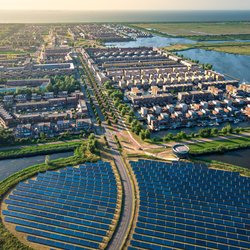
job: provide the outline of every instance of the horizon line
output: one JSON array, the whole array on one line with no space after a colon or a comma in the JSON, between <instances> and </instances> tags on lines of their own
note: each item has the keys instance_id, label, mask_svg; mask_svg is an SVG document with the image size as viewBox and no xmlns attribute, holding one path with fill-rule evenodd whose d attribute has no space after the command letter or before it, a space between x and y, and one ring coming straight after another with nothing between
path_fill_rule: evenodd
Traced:
<instances>
[{"instance_id":1,"label":"horizon line","mask_svg":"<svg viewBox=\"0 0 250 250\"><path fill-rule=\"evenodd\" d=\"M186 12L193 11L250 11L250 9L164 9L166 10L158 9L113 9L115 10L110 9L106 9L100 10L101 9L94 10L96 9L80 10L74 9L70 10L58 9L1 9L0 11L54 11L73 12L87 12L91 11L96 12L115 12L117 11L122 12L127 11L136 12L134 11L141 12L148 12L157 11L161 12L168 11L188 11Z\"/></svg>"}]
</instances>

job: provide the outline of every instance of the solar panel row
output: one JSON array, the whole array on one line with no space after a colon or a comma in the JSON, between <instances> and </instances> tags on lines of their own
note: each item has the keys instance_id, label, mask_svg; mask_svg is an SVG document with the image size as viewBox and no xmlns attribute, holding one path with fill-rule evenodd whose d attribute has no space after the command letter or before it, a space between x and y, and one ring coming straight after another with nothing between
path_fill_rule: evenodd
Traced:
<instances>
[{"instance_id":1,"label":"solar panel row","mask_svg":"<svg viewBox=\"0 0 250 250\"><path fill-rule=\"evenodd\" d=\"M250 219L249 215L250 209L250 178L243 177L236 173L210 169L205 164L197 164L182 162L167 163L147 160L138 160L140 161L130 163L137 180L140 192L140 203L138 220L129 249L206 249L210 248L215 249L250 249Z\"/></svg>"},{"instance_id":2,"label":"solar panel row","mask_svg":"<svg viewBox=\"0 0 250 250\"><path fill-rule=\"evenodd\" d=\"M109 163L101 162L95 163L87 163L82 165L78 168L68 167L56 172L48 172L38 175L36 179L24 183L20 183L5 200L8 209L3 211L4 218L5 222L16 224L16 231L24 233L28 235L27 239L32 242L48 246L52 248L70 249L99 249L100 245L106 241L106 237L109 233L114 221L117 204L117 199L118 195L116 180L112 167Z\"/></svg>"}]
</instances>

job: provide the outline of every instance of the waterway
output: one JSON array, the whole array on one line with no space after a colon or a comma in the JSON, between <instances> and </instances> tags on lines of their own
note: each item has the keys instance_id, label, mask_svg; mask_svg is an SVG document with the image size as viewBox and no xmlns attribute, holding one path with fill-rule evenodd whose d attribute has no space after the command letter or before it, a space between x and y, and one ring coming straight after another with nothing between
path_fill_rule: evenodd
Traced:
<instances>
[{"instance_id":1,"label":"waterway","mask_svg":"<svg viewBox=\"0 0 250 250\"><path fill-rule=\"evenodd\" d=\"M200 63L208 63L214 65L214 70L240 80L242 82L246 81L250 82L250 56L238 55L221 52L211 51L200 49L192 49L184 51L177 52L183 55L188 58L194 59L195 60L199 60ZM174 44L193 44L197 42L189 39L181 38L173 38L157 36L154 36L150 38L140 38L135 41L106 43L106 47L116 47L120 48L133 47L142 47L144 46L157 48L167 46ZM235 40L236 42L240 40Z\"/></svg>"},{"instance_id":2,"label":"waterway","mask_svg":"<svg viewBox=\"0 0 250 250\"><path fill-rule=\"evenodd\" d=\"M249 158L250 153L250 149L243 149L245 150L240 150L228 152L229 153L219 154L213 154L201 157L199 158L203 159L220 161L226 163L239 166L250 169L250 156Z\"/></svg>"},{"instance_id":3,"label":"waterway","mask_svg":"<svg viewBox=\"0 0 250 250\"><path fill-rule=\"evenodd\" d=\"M30 166L42 163L45 161L45 156L36 156L32 157L29 157L14 159L0 160L0 181L1 181L13 174L17 172ZM73 152L66 152L62 153L58 153L52 154L50 155L50 159L53 160L61 158L66 158L73 155Z\"/></svg>"},{"instance_id":4,"label":"waterway","mask_svg":"<svg viewBox=\"0 0 250 250\"><path fill-rule=\"evenodd\" d=\"M104 44L108 47L128 48L141 47L151 47L158 48L172 45L177 44L195 44L198 42L197 41L185 38L175 37L166 37L155 35L153 37L147 38L138 38L134 41L122 42L109 42ZM225 40L209 41L204 41L204 43L223 43L244 42L250 42L250 40L242 40L236 39L238 40L228 40L230 41Z\"/></svg>"},{"instance_id":5,"label":"waterway","mask_svg":"<svg viewBox=\"0 0 250 250\"><path fill-rule=\"evenodd\" d=\"M194 59L195 60L199 60L200 63L208 63L213 65L215 71L217 71L224 74L229 75L242 81L246 81L250 82L250 56L238 55L220 52L203 50L204 49L191 49L184 51L178 52L178 54L181 54L188 58Z\"/></svg>"},{"instance_id":6,"label":"waterway","mask_svg":"<svg viewBox=\"0 0 250 250\"><path fill-rule=\"evenodd\" d=\"M131 48L136 47L152 47L156 48L168 46L174 44L194 44L197 42L196 41L184 38L180 38L166 37L159 36L155 35L155 36L148 38L138 38L138 39L134 41L122 42L112 42L104 44L108 47Z\"/></svg>"}]
</instances>

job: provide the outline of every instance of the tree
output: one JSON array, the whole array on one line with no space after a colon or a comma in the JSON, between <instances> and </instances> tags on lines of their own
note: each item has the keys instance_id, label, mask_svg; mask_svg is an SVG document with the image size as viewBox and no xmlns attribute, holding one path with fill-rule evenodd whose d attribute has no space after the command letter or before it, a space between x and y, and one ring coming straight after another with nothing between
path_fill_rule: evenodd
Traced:
<instances>
[{"instance_id":1,"label":"tree","mask_svg":"<svg viewBox=\"0 0 250 250\"><path fill-rule=\"evenodd\" d=\"M145 134L144 130L141 130L139 134L141 139L144 140L145 138Z\"/></svg>"},{"instance_id":2,"label":"tree","mask_svg":"<svg viewBox=\"0 0 250 250\"><path fill-rule=\"evenodd\" d=\"M236 129L235 127L235 133L238 134L241 132L241 129L237 127Z\"/></svg>"},{"instance_id":3,"label":"tree","mask_svg":"<svg viewBox=\"0 0 250 250\"><path fill-rule=\"evenodd\" d=\"M228 132L228 131L226 127L224 127L221 129L221 134L222 132L225 136Z\"/></svg>"},{"instance_id":4,"label":"tree","mask_svg":"<svg viewBox=\"0 0 250 250\"><path fill-rule=\"evenodd\" d=\"M168 133L168 134L164 136L163 140L165 141L169 141L173 140L173 136L174 137L172 133Z\"/></svg>"},{"instance_id":5,"label":"tree","mask_svg":"<svg viewBox=\"0 0 250 250\"><path fill-rule=\"evenodd\" d=\"M193 131L190 136L192 137L190 138L195 138L195 133Z\"/></svg>"},{"instance_id":6,"label":"tree","mask_svg":"<svg viewBox=\"0 0 250 250\"><path fill-rule=\"evenodd\" d=\"M114 106L117 108L120 104L119 100L117 100L114 102Z\"/></svg>"},{"instance_id":7,"label":"tree","mask_svg":"<svg viewBox=\"0 0 250 250\"><path fill-rule=\"evenodd\" d=\"M219 145L217 148L218 153L224 153L226 151L226 147L222 145Z\"/></svg>"},{"instance_id":8,"label":"tree","mask_svg":"<svg viewBox=\"0 0 250 250\"><path fill-rule=\"evenodd\" d=\"M124 107L121 111L121 115L124 116L125 116L126 113L126 109Z\"/></svg>"},{"instance_id":9,"label":"tree","mask_svg":"<svg viewBox=\"0 0 250 250\"><path fill-rule=\"evenodd\" d=\"M205 129L200 129L198 132L198 134L201 138L202 137L206 138L211 136L211 129L209 128L203 128Z\"/></svg>"},{"instance_id":10,"label":"tree","mask_svg":"<svg viewBox=\"0 0 250 250\"><path fill-rule=\"evenodd\" d=\"M15 142L15 138L12 130L7 129L3 128L0 128L0 145L9 145L14 143Z\"/></svg>"},{"instance_id":11,"label":"tree","mask_svg":"<svg viewBox=\"0 0 250 250\"><path fill-rule=\"evenodd\" d=\"M231 125L229 123L226 127L227 133L230 134L233 132L233 129Z\"/></svg>"},{"instance_id":12,"label":"tree","mask_svg":"<svg viewBox=\"0 0 250 250\"><path fill-rule=\"evenodd\" d=\"M151 132L150 134L150 132L147 128L145 131L145 137L146 139L150 139Z\"/></svg>"},{"instance_id":13,"label":"tree","mask_svg":"<svg viewBox=\"0 0 250 250\"><path fill-rule=\"evenodd\" d=\"M217 128L212 128L211 131L211 135L214 136L218 135L218 131L219 132Z\"/></svg>"},{"instance_id":14,"label":"tree","mask_svg":"<svg viewBox=\"0 0 250 250\"><path fill-rule=\"evenodd\" d=\"M107 80L104 84L104 86L106 89L110 89L112 87L110 82L108 81Z\"/></svg>"},{"instance_id":15,"label":"tree","mask_svg":"<svg viewBox=\"0 0 250 250\"><path fill-rule=\"evenodd\" d=\"M130 124L131 123L133 119L132 116L127 116L126 121Z\"/></svg>"},{"instance_id":16,"label":"tree","mask_svg":"<svg viewBox=\"0 0 250 250\"><path fill-rule=\"evenodd\" d=\"M50 160L50 156L48 155L46 155L45 158L45 171L49 169Z\"/></svg>"},{"instance_id":17,"label":"tree","mask_svg":"<svg viewBox=\"0 0 250 250\"><path fill-rule=\"evenodd\" d=\"M134 115L134 111L132 110L129 111L129 116L133 117Z\"/></svg>"},{"instance_id":18,"label":"tree","mask_svg":"<svg viewBox=\"0 0 250 250\"><path fill-rule=\"evenodd\" d=\"M181 140L182 139L186 139L187 137L186 133L182 131L178 133L177 132L176 139Z\"/></svg>"},{"instance_id":19,"label":"tree","mask_svg":"<svg viewBox=\"0 0 250 250\"><path fill-rule=\"evenodd\" d=\"M141 126L140 122L138 122L135 127L134 130L134 131L138 136L142 128L142 124Z\"/></svg>"},{"instance_id":20,"label":"tree","mask_svg":"<svg viewBox=\"0 0 250 250\"><path fill-rule=\"evenodd\" d=\"M94 133L91 133L88 138L88 140L94 140L95 138L95 137Z\"/></svg>"},{"instance_id":21,"label":"tree","mask_svg":"<svg viewBox=\"0 0 250 250\"><path fill-rule=\"evenodd\" d=\"M45 140L46 138L46 134L43 132L42 131L39 135L39 137L41 140Z\"/></svg>"},{"instance_id":22,"label":"tree","mask_svg":"<svg viewBox=\"0 0 250 250\"><path fill-rule=\"evenodd\" d=\"M96 148L94 143L92 142L94 141L89 141L88 146L88 150L92 153L94 153Z\"/></svg>"}]
</instances>

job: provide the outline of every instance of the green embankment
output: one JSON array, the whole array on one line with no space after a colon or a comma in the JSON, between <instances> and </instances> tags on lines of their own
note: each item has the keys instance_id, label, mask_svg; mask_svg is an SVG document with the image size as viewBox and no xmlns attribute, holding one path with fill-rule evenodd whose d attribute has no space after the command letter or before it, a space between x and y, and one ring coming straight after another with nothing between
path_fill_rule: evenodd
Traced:
<instances>
[{"instance_id":1,"label":"green embankment","mask_svg":"<svg viewBox=\"0 0 250 250\"><path fill-rule=\"evenodd\" d=\"M201 159L198 157L192 158L192 161L197 162L199 162L209 164L210 169L211 168L225 170L225 171L238 172L242 175L245 176L249 176L250 178L250 169L245 168L234 165L213 160Z\"/></svg>"},{"instance_id":2,"label":"green embankment","mask_svg":"<svg viewBox=\"0 0 250 250\"><path fill-rule=\"evenodd\" d=\"M39 155L43 155L55 153L66 152L72 151L76 148L81 144L80 140L79 142L67 142L55 144L49 144L39 145L20 147L22 148L4 150L0 151L0 159L8 159L33 156Z\"/></svg>"},{"instance_id":3,"label":"green embankment","mask_svg":"<svg viewBox=\"0 0 250 250\"><path fill-rule=\"evenodd\" d=\"M202 155L214 153L223 153L229 151L248 148L250 147L250 137L238 137L240 138L225 139L221 140L217 140L206 142L191 144L189 145L190 149L190 153L193 155Z\"/></svg>"},{"instance_id":4,"label":"green embankment","mask_svg":"<svg viewBox=\"0 0 250 250\"><path fill-rule=\"evenodd\" d=\"M224 43L212 43L214 44L208 43L186 44L178 44L165 47L163 49L168 51L173 52L183 51L191 49L197 49L212 50L220 52L235 54L248 55L250 55L250 42L226 42Z\"/></svg>"}]
</instances>

